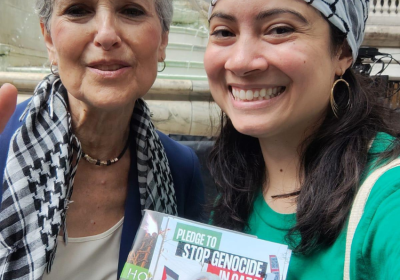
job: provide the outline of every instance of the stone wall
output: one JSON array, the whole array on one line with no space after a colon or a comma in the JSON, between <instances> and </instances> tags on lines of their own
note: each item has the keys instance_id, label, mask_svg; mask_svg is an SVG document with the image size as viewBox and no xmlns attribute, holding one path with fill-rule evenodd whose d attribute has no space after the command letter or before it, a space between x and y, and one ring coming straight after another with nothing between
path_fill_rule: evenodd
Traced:
<instances>
[{"instance_id":1,"label":"stone wall","mask_svg":"<svg viewBox=\"0 0 400 280\"><path fill-rule=\"evenodd\" d=\"M153 113L153 120L158 129L164 132L169 133L199 135L211 135L216 133L218 126L218 116L220 111L214 104L210 103L211 97L206 80L203 62L203 56L208 38L207 24L205 19L208 3L204 0L174 0L174 18L167 50L167 67L165 71L159 74L158 79L146 98ZM46 73L29 74L25 72L48 72L47 54L44 45L37 16L34 12L34 0L0 0L0 85L5 82L14 83L20 91L19 101L29 98L37 83ZM396 8L395 13L391 13L390 5L375 8L369 19L372 24L367 25L364 44L379 48L381 52L400 53L400 14ZM387 70L392 80L400 80L400 67L393 64ZM392 104L400 104L400 96L395 100ZM398 25L394 18L399 16ZM375 67L373 74L380 68ZM395 57L400 60L399 54ZM47 63L46 67L42 66Z\"/></svg>"},{"instance_id":2,"label":"stone wall","mask_svg":"<svg viewBox=\"0 0 400 280\"><path fill-rule=\"evenodd\" d=\"M46 60L47 56L40 29L39 21L37 16L34 11L34 0L0 0L0 70L5 70L6 67L11 66L21 66L42 65Z\"/></svg>"}]
</instances>

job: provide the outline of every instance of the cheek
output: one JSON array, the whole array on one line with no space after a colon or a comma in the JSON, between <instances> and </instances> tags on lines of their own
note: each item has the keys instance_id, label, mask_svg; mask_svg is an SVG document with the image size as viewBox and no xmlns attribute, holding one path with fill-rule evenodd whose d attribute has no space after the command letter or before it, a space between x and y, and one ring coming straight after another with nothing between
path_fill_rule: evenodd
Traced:
<instances>
[{"instance_id":1,"label":"cheek","mask_svg":"<svg viewBox=\"0 0 400 280\"><path fill-rule=\"evenodd\" d=\"M314 58L305 47L300 45L294 42L291 44L289 44L284 47L277 47L275 51L275 55L276 57L277 63L287 74L291 76L295 76L303 72L309 67L312 67L314 60Z\"/></svg>"},{"instance_id":2,"label":"cheek","mask_svg":"<svg viewBox=\"0 0 400 280\"><path fill-rule=\"evenodd\" d=\"M74 28L68 27L62 22L56 22L51 30L52 32L52 38L57 58L61 60L64 58L62 57L72 58L78 56L85 44L84 40L87 41L88 39L88 35L81 31L77 33Z\"/></svg>"},{"instance_id":3,"label":"cheek","mask_svg":"<svg viewBox=\"0 0 400 280\"><path fill-rule=\"evenodd\" d=\"M218 48L212 46L208 46L205 53L204 58L204 67L208 77L210 80L215 79L217 78L219 73L221 73L224 69L224 58L221 54L221 53L218 49Z\"/></svg>"},{"instance_id":4,"label":"cheek","mask_svg":"<svg viewBox=\"0 0 400 280\"><path fill-rule=\"evenodd\" d=\"M330 74L333 67L333 63L329 52L324 52L323 48L317 48L308 44L293 43L286 48L277 48L276 53L276 58L280 61L275 65L279 65L281 71L289 77L291 81L290 96L287 106L290 109L288 115L294 115L293 121L306 120L313 120L321 115L326 110L329 103L329 98L331 86L330 80L331 80Z\"/></svg>"},{"instance_id":5,"label":"cheek","mask_svg":"<svg viewBox=\"0 0 400 280\"><path fill-rule=\"evenodd\" d=\"M126 44L130 45L134 54L138 60L147 58L151 57L155 57L157 63L158 53L161 43L161 31L159 28L155 28L150 26L148 26L139 31L137 30L128 34L126 39L128 43Z\"/></svg>"},{"instance_id":6,"label":"cheek","mask_svg":"<svg viewBox=\"0 0 400 280\"><path fill-rule=\"evenodd\" d=\"M225 94L225 90L224 92L225 87L224 68L224 59L219 51L214 48L208 47L205 53L204 60L204 67L207 74L211 94L216 104L224 111L225 99L224 101Z\"/></svg>"},{"instance_id":7,"label":"cheek","mask_svg":"<svg viewBox=\"0 0 400 280\"><path fill-rule=\"evenodd\" d=\"M305 89L312 87L316 87L321 90L320 86L329 87L330 74L331 74L333 67L333 63L329 52L324 50L324 46L319 48L315 47L315 45L296 43L292 43L286 48L276 50L278 60L281 68L292 80L295 86Z\"/></svg>"}]
</instances>

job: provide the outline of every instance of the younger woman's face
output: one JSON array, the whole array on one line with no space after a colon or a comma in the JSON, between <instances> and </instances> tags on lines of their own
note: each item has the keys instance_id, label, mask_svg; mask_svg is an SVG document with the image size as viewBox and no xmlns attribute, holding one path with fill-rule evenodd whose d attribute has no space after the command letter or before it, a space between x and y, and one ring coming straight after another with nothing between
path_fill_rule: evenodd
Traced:
<instances>
[{"instance_id":1,"label":"younger woman's face","mask_svg":"<svg viewBox=\"0 0 400 280\"><path fill-rule=\"evenodd\" d=\"M237 130L242 133L260 138L298 133L302 133L323 118L328 108L330 92L336 75L341 75L351 65L351 58L338 55L332 55L329 25L319 12L302 0L219 0L214 8L210 22L210 38L204 60L212 94L215 101L229 117Z\"/></svg>"}]
</instances>

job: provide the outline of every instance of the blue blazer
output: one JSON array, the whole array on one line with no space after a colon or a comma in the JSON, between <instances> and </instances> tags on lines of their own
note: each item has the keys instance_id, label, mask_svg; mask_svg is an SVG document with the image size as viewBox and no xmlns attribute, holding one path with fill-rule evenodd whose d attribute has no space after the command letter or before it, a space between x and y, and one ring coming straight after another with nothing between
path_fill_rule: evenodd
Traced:
<instances>
[{"instance_id":1,"label":"blue blazer","mask_svg":"<svg viewBox=\"0 0 400 280\"><path fill-rule=\"evenodd\" d=\"M178 215L185 218L198 221L202 220L204 200L204 189L200 171L200 165L198 159L193 150L176 142L161 132L158 133L165 150L169 163L173 179L177 201ZM132 246L134 238L142 217L140 204L136 158L136 143L134 135L130 146L131 152L131 165L128 180L129 187L125 207L125 213L120 247L118 271L118 278L120 275ZM22 124L19 120L29 100L18 105L17 108L0 137L0 181L2 185L9 146L11 138L15 132ZM1 201L3 191L0 191L0 198Z\"/></svg>"}]
</instances>

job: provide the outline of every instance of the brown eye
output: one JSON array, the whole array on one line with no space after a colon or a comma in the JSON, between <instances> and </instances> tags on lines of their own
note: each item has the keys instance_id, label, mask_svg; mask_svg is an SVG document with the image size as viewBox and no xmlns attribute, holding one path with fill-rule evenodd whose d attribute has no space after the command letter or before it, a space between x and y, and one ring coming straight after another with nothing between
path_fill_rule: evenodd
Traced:
<instances>
[{"instance_id":1,"label":"brown eye","mask_svg":"<svg viewBox=\"0 0 400 280\"><path fill-rule=\"evenodd\" d=\"M133 8L132 7L124 9L121 13L126 16L131 17L136 17L144 15L145 13L141 10L137 8Z\"/></svg>"},{"instance_id":2,"label":"brown eye","mask_svg":"<svg viewBox=\"0 0 400 280\"><path fill-rule=\"evenodd\" d=\"M225 37L231 37L236 36L233 33L227 30L226 30L220 29L222 30L217 30L212 33L211 36L220 37L224 38Z\"/></svg>"},{"instance_id":3,"label":"brown eye","mask_svg":"<svg viewBox=\"0 0 400 280\"><path fill-rule=\"evenodd\" d=\"M294 32L294 29L290 27L286 26L279 26L277 27L276 27L271 30L270 30L269 34L282 35L290 34Z\"/></svg>"},{"instance_id":4,"label":"brown eye","mask_svg":"<svg viewBox=\"0 0 400 280\"><path fill-rule=\"evenodd\" d=\"M86 15L90 13L90 12L86 7L78 5L76 5L69 7L65 12L65 14L74 17L81 17Z\"/></svg>"}]
</instances>

